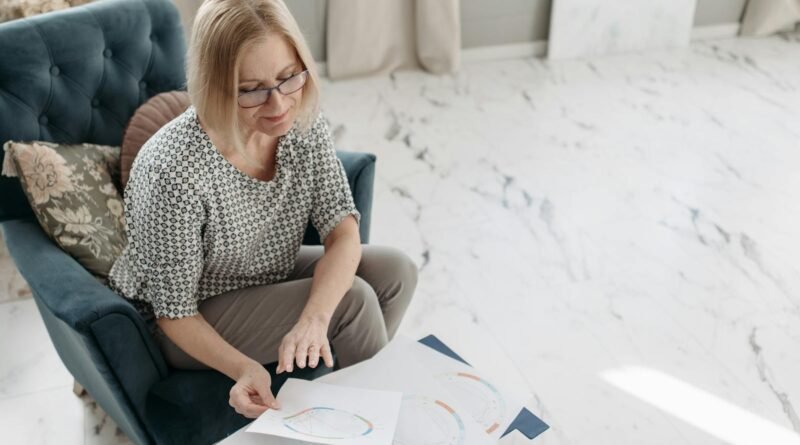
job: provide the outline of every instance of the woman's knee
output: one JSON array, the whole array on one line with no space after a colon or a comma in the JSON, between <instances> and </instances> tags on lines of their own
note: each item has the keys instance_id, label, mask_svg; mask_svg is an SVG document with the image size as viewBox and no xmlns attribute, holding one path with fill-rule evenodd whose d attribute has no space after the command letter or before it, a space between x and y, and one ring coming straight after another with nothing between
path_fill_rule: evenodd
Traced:
<instances>
[{"instance_id":1,"label":"woman's knee","mask_svg":"<svg viewBox=\"0 0 800 445\"><path fill-rule=\"evenodd\" d=\"M365 267L362 269L368 269L370 273L376 273L386 276L387 274L391 276L393 280L401 282L404 287L412 290L416 287L418 279L418 266L405 252L397 248L389 246L371 246L363 250L362 259L362 263Z\"/></svg>"},{"instance_id":2,"label":"woman's knee","mask_svg":"<svg viewBox=\"0 0 800 445\"><path fill-rule=\"evenodd\" d=\"M394 255L395 260L398 264L397 269L400 273L403 280L407 285L407 286L413 290L416 286L418 281L418 273L419 269L417 264L404 252L398 249L392 249L396 252Z\"/></svg>"},{"instance_id":3,"label":"woman's knee","mask_svg":"<svg viewBox=\"0 0 800 445\"><path fill-rule=\"evenodd\" d=\"M329 335L340 367L346 367L352 364L371 358L388 343L388 337L377 295L373 288L361 277L356 276L350 289L346 292L337 309L329 328Z\"/></svg>"},{"instance_id":4,"label":"woman's knee","mask_svg":"<svg viewBox=\"0 0 800 445\"><path fill-rule=\"evenodd\" d=\"M360 277L355 276L352 286L344 295L337 308L341 312L343 317L352 319L361 316L380 316L381 312L377 295L369 283Z\"/></svg>"}]
</instances>

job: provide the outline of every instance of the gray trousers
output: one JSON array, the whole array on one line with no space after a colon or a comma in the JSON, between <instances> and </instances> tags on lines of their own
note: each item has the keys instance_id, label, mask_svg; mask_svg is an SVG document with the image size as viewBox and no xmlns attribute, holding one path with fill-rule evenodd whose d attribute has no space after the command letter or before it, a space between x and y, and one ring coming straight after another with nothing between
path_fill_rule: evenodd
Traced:
<instances>
[{"instance_id":1,"label":"gray trousers","mask_svg":"<svg viewBox=\"0 0 800 445\"><path fill-rule=\"evenodd\" d=\"M370 358L385 346L395 334L412 297L417 281L417 267L407 255L395 248L362 244L362 255L352 287L344 296L334 312L328 328L328 337L337 360L338 367L342 368ZM209 298L200 303L199 311L208 322L226 341L246 355L262 364L278 361L278 348L284 335L294 326L306 304L309 296L314 268L324 251L323 246L301 246L294 270L284 282L232 290ZM173 343L161 330L157 328L156 337L167 363L178 369L209 369L205 365L190 356ZM325 364L320 360L318 366Z\"/></svg>"}]
</instances>

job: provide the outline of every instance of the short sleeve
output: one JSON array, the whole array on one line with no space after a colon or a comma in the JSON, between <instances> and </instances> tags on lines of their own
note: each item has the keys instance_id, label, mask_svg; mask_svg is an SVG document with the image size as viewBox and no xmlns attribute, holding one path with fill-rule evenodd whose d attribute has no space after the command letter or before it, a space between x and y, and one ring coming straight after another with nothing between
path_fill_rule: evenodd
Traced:
<instances>
[{"instance_id":1,"label":"short sleeve","mask_svg":"<svg viewBox=\"0 0 800 445\"><path fill-rule=\"evenodd\" d=\"M344 218L350 214L354 215L358 224L360 224L361 215L355 205L344 167L336 154L328 124L323 115L319 115L313 126L311 134L311 148L315 160L313 169L314 179L313 199L311 214L311 222L319 233L321 242L324 242L327 237Z\"/></svg>"},{"instance_id":2,"label":"short sleeve","mask_svg":"<svg viewBox=\"0 0 800 445\"><path fill-rule=\"evenodd\" d=\"M133 258L141 275L143 295L137 297L149 302L156 317L179 318L198 314L197 290L203 267L202 229L204 222L204 210L193 179L186 170L167 165L141 165L142 171L131 179L125 198L125 210L128 227L128 242L134 253Z\"/></svg>"}]
</instances>

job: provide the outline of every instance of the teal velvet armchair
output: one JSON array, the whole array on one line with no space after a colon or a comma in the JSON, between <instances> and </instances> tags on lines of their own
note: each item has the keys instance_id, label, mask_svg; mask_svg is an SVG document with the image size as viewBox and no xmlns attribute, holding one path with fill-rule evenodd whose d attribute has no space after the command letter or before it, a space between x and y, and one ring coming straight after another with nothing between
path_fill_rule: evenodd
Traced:
<instances>
[{"instance_id":1,"label":"teal velvet armchair","mask_svg":"<svg viewBox=\"0 0 800 445\"><path fill-rule=\"evenodd\" d=\"M248 422L228 406L228 392L233 382L216 371L179 371L168 367L138 312L128 302L97 281L84 268L51 241L34 218L17 178L0 177L0 222L8 248L22 276L27 280L53 343L66 368L136 444L200 444L216 442ZM185 88L184 58L185 44L177 10L169 0L102 0L83 6L0 24L0 143L9 140L42 140L60 142L120 145L125 125L138 106L157 93ZM337 152L344 165L357 206L362 215L360 230L363 243L368 243L375 158L372 154ZM317 233L309 226L303 243L320 244ZM274 393L287 378L285 373L272 379ZM321 370L303 370L293 376L311 378ZM266 365L274 376L275 363Z\"/></svg>"}]
</instances>

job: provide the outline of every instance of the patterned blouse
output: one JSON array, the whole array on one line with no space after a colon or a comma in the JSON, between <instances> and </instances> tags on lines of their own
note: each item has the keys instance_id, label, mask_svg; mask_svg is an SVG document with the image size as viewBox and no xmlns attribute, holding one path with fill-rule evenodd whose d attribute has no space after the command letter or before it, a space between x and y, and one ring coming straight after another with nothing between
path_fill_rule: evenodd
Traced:
<instances>
[{"instance_id":1,"label":"patterned blouse","mask_svg":"<svg viewBox=\"0 0 800 445\"><path fill-rule=\"evenodd\" d=\"M146 142L135 159L124 195L128 245L112 266L109 276L109 286L123 297L131 299L143 314L157 317L180 318L197 314L199 301L230 290L283 281L292 270L309 220L318 231L322 242L340 221L352 213L360 224L360 214L354 204L343 166L336 155L326 119L320 113L309 131L302 134L296 125L278 139L275 176L269 181L261 181L242 172L221 155L199 124L195 108L191 105L186 111L165 126Z\"/></svg>"}]
</instances>

